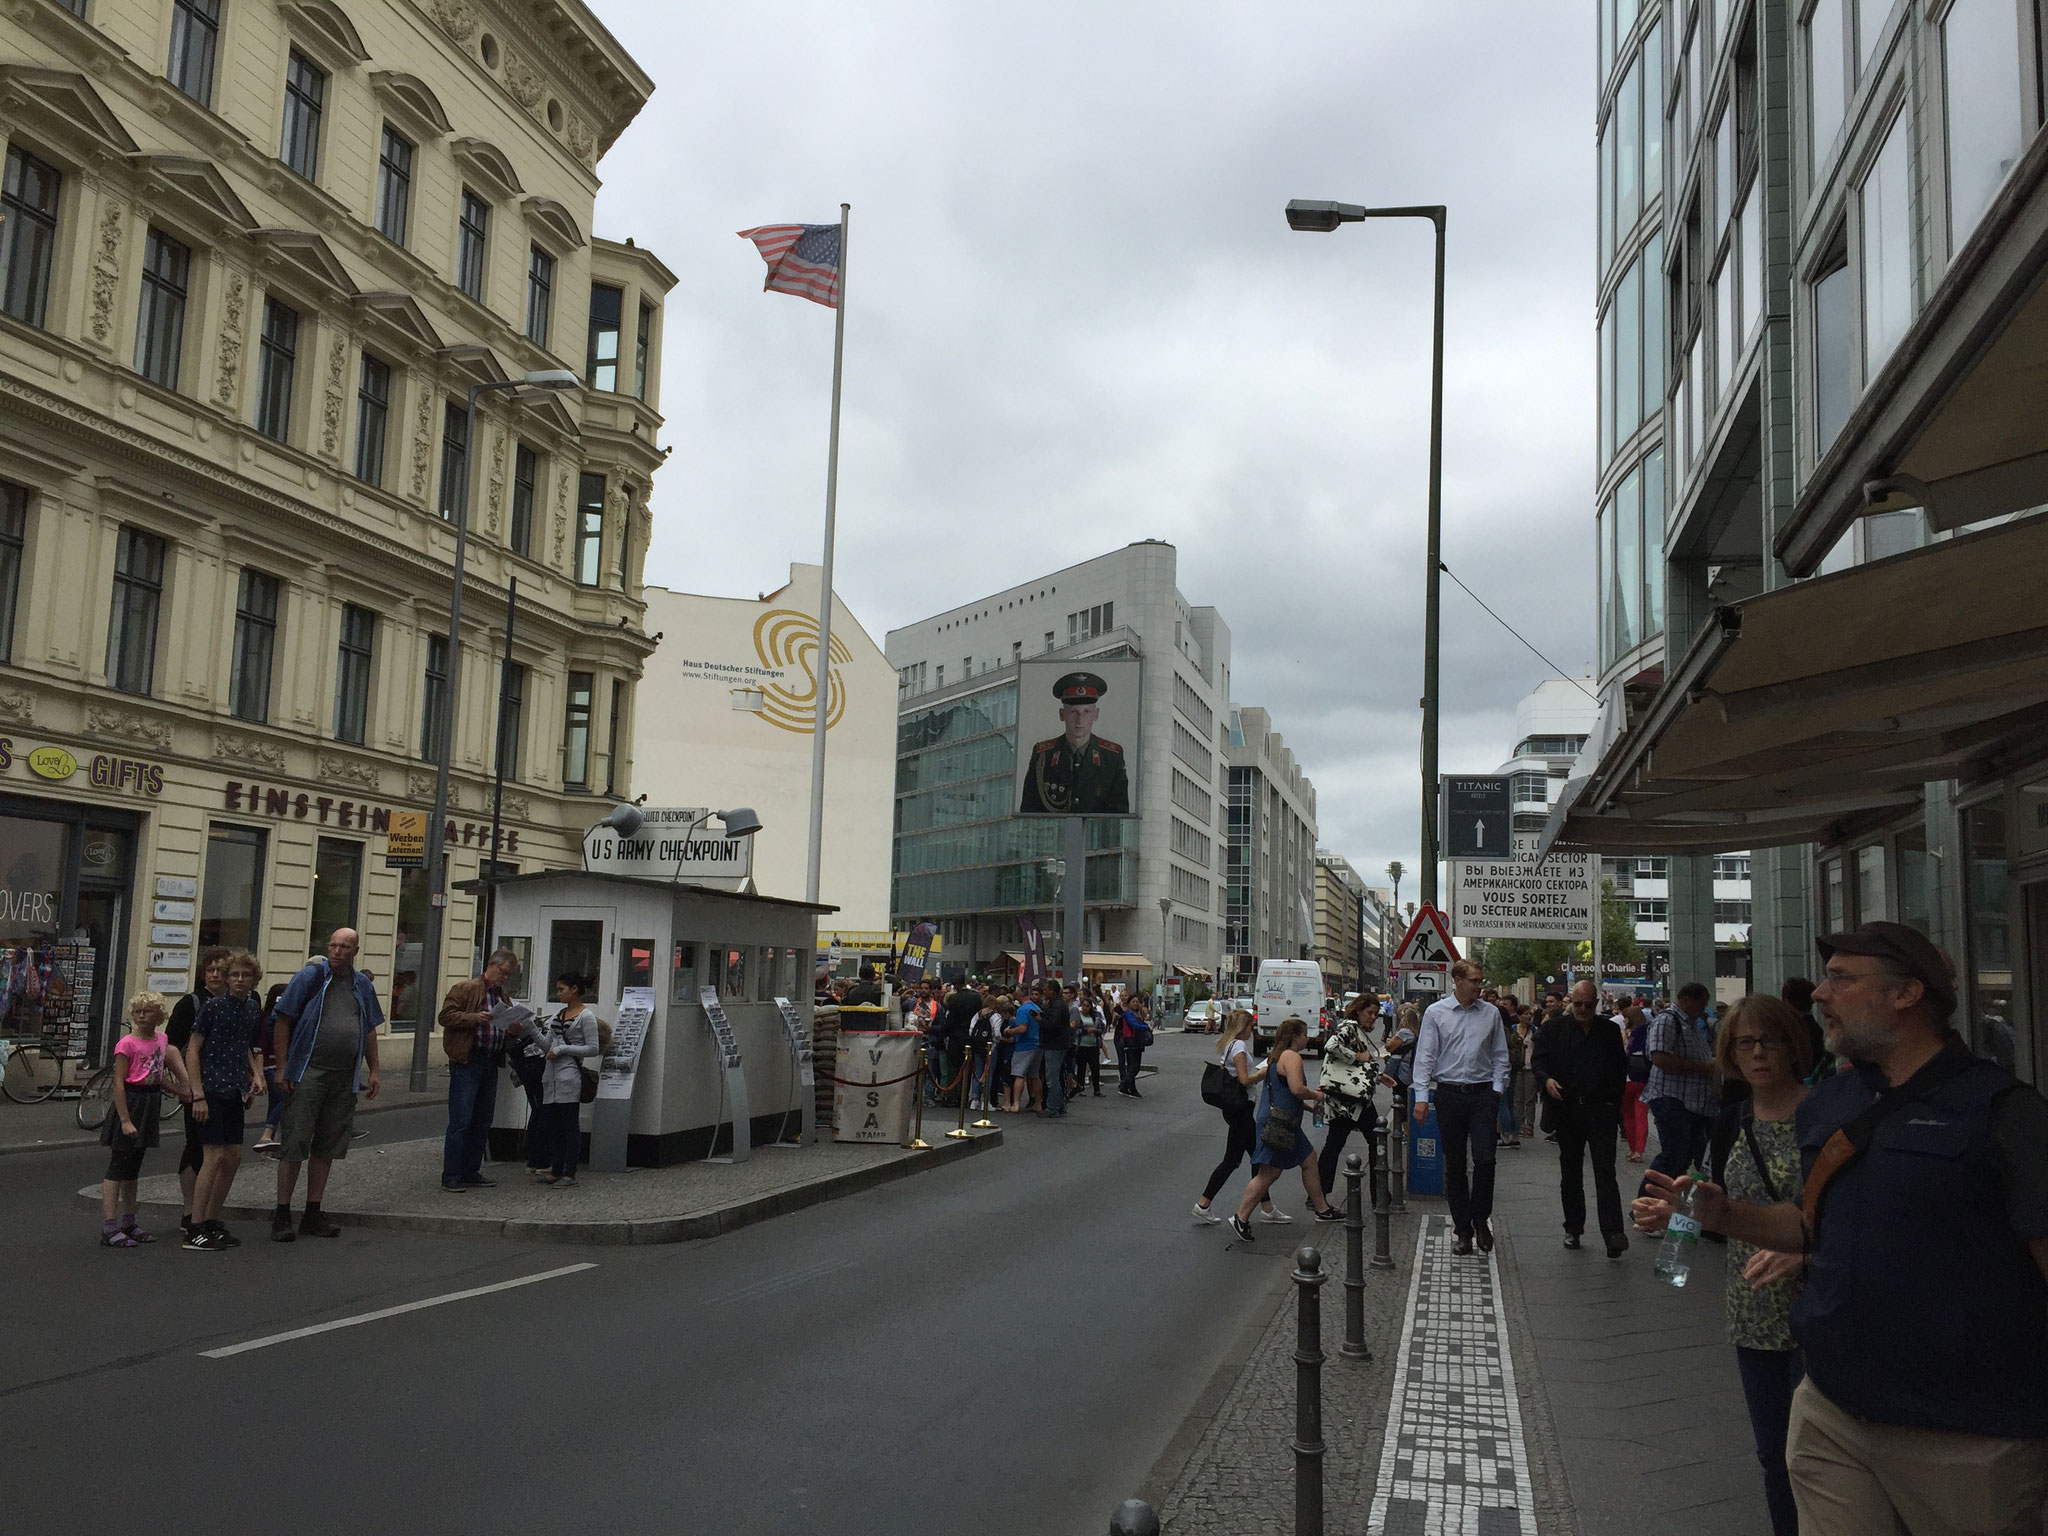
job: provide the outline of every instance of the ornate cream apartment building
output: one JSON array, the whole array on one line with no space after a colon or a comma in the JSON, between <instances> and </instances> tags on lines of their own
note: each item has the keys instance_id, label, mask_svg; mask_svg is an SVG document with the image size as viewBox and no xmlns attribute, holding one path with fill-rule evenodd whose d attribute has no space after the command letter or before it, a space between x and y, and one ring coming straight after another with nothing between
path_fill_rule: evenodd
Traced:
<instances>
[{"instance_id":1,"label":"ornate cream apartment building","mask_svg":"<svg viewBox=\"0 0 2048 1536\"><path fill-rule=\"evenodd\" d=\"M657 447L662 301L675 279L648 251L593 236L599 161L651 94L652 82L577 0L3 0L0 66L0 980L9 1035L59 1029L97 1056L129 991L187 987L199 946L251 947L279 981L341 923L357 926L388 1013L408 1028L426 908L425 874L386 868L389 814L432 805L431 741L449 698L454 517L475 474L449 818L450 882L476 877L486 858L496 760L504 759L502 862L517 870L575 864L583 829L631 787L632 690L650 651L640 593ZM572 369L581 389L486 393L467 456L464 406L471 385ZM480 936L471 899L452 893L442 974L465 975ZM508 591L516 581L516 619L505 665Z\"/></svg>"}]
</instances>

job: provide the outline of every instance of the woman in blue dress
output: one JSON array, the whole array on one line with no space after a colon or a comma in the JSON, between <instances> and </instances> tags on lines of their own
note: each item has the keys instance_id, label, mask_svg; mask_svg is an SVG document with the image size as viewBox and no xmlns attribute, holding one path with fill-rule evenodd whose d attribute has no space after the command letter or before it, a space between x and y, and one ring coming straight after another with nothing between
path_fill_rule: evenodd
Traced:
<instances>
[{"instance_id":1,"label":"woman in blue dress","mask_svg":"<svg viewBox=\"0 0 2048 1536\"><path fill-rule=\"evenodd\" d=\"M1257 1134L1253 1155L1254 1172L1231 1224L1240 1241L1254 1240L1249 1219L1282 1172L1299 1166L1316 1221L1331 1222L1343 1219L1343 1213L1327 1202L1321 1184L1315 1149L1301 1124L1305 1104L1322 1102L1323 1094L1306 1083L1301 1049L1307 1038L1307 1024L1298 1017L1289 1017L1278 1025L1255 1117Z\"/></svg>"}]
</instances>

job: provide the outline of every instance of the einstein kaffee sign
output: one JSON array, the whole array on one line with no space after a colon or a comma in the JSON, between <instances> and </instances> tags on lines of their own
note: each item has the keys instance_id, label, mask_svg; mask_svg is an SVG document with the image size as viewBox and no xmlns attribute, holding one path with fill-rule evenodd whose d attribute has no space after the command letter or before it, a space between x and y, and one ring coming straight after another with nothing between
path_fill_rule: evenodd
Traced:
<instances>
[{"instance_id":1,"label":"einstein kaffee sign","mask_svg":"<svg viewBox=\"0 0 2048 1536\"><path fill-rule=\"evenodd\" d=\"M1515 834L1513 857L1499 860L1450 860L1449 922L1453 932L1464 938L1513 938L1591 941L1595 907L1596 855L1553 853L1540 861L1536 856L1537 834Z\"/></svg>"}]
</instances>

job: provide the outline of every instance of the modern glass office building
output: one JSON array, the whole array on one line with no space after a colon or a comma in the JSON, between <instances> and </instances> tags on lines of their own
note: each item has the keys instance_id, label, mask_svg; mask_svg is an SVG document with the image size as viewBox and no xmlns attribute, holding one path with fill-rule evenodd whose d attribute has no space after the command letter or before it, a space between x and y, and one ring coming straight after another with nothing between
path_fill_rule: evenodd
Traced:
<instances>
[{"instance_id":1,"label":"modern glass office building","mask_svg":"<svg viewBox=\"0 0 2048 1536\"><path fill-rule=\"evenodd\" d=\"M1759 990L1816 968L1813 935L1877 917L1922 927L1955 957L1976 1044L2033 1075L2048 1029L2048 666L2043 666L2038 594L2048 573L2048 432L2037 383L2048 363L2048 156L2041 0L1599 0L1597 502L1601 710L1571 784L1548 818L1553 845L1667 860L1673 975L1706 974L1716 915L1716 857L1749 847L1755 892L1749 961Z\"/></svg>"}]
</instances>

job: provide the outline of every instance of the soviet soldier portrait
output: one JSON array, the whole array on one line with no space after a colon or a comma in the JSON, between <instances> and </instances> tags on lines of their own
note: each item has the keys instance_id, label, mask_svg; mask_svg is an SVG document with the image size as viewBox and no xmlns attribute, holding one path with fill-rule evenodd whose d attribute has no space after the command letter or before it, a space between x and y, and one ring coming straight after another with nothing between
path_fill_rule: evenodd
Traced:
<instances>
[{"instance_id":1,"label":"soviet soldier portrait","mask_svg":"<svg viewBox=\"0 0 2048 1536\"><path fill-rule=\"evenodd\" d=\"M1127 815L1130 811L1130 795L1123 747L1094 734L1102 698L1109 689L1104 679L1093 672L1079 671L1064 674L1053 686L1065 732L1033 747L1021 798L1020 814Z\"/></svg>"}]
</instances>

